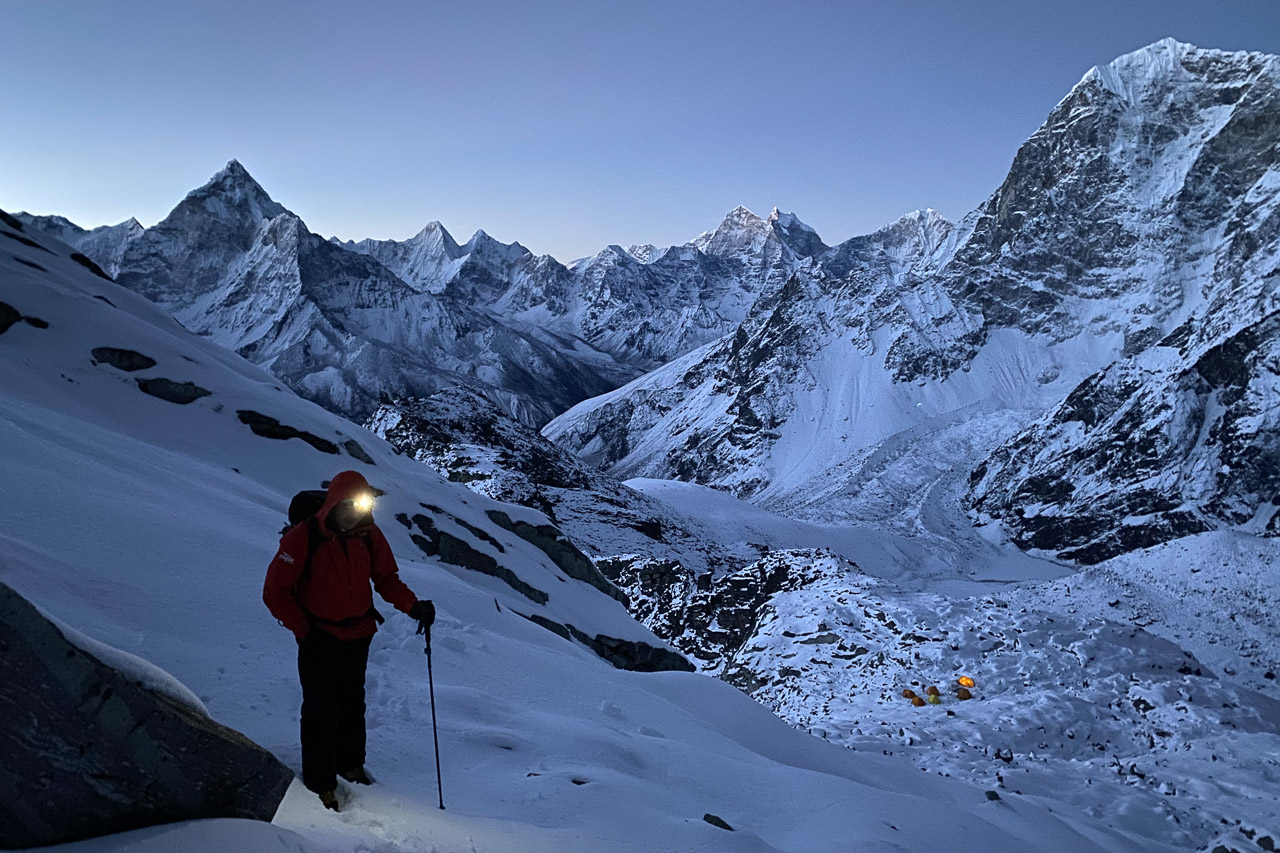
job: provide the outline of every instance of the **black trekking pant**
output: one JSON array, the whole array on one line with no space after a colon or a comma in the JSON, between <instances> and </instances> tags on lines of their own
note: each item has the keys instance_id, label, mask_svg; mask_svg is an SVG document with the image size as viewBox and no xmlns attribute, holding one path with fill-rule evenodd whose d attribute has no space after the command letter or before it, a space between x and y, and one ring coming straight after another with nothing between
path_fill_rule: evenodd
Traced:
<instances>
[{"instance_id":1,"label":"black trekking pant","mask_svg":"<svg viewBox=\"0 0 1280 853\"><path fill-rule=\"evenodd\" d=\"M343 641L317 627L299 645L298 666L303 696L301 712L301 738L303 781L308 790L318 793L336 788L338 771L359 768L365 764L366 737L365 720L365 675L371 637L352 641Z\"/></svg>"}]
</instances>

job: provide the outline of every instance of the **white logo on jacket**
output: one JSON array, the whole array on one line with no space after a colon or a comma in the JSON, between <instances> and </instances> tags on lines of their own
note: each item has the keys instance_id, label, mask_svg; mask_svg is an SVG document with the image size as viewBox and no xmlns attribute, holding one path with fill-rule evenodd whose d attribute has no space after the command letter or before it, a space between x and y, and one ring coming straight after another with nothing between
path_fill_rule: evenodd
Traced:
<instances>
[{"instance_id":1,"label":"white logo on jacket","mask_svg":"<svg viewBox=\"0 0 1280 853\"><path fill-rule=\"evenodd\" d=\"M277 558L285 562L292 564L295 562L291 555L285 552L280 552L277 556Z\"/></svg>"}]
</instances>

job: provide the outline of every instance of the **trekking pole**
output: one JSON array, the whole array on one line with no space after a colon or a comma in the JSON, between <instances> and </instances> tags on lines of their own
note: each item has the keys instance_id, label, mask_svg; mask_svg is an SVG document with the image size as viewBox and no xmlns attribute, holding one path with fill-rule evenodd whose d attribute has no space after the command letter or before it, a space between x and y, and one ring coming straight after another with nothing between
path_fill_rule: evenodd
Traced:
<instances>
[{"instance_id":1,"label":"trekking pole","mask_svg":"<svg viewBox=\"0 0 1280 853\"><path fill-rule=\"evenodd\" d=\"M425 652L427 659L430 698L437 777L437 786L439 798L439 809L444 810L441 775L436 715L432 669L430 630L426 625L420 622L416 633L425 635Z\"/></svg>"}]
</instances>

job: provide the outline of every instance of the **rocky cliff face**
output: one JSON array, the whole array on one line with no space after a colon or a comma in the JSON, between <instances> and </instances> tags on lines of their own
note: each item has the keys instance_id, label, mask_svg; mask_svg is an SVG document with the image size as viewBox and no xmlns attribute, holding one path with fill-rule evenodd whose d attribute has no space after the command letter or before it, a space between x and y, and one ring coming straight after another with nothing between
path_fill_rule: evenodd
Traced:
<instances>
[{"instance_id":1,"label":"rocky cliff face","mask_svg":"<svg viewBox=\"0 0 1280 853\"><path fill-rule=\"evenodd\" d=\"M1064 558L1092 564L1126 552L1227 525L1263 536L1280 536L1280 378L1280 313L1273 313L1196 355L1178 347L1178 336L1103 371L1079 386L1057 409L1009 441L973 472L969 505L981 524L998 518L1020 547L1051 551Z\"/></svg>"},{"instance_id":2,"label":"rocky cliff face","mask_svg":"<svg viewBox=\"0 0 1280 853\"><path fill-rule=\"evenodd\" d=\"M271 821L294 776L292 771L262 747L171 696L143 685L139 672L122 672L74 643L28 601L5 584L0 584L0 703L6 722L0 735L6 762L0 774L0 836L5 850L63 843L175 821L230 817Z\"/></svg>"}]
</instances>

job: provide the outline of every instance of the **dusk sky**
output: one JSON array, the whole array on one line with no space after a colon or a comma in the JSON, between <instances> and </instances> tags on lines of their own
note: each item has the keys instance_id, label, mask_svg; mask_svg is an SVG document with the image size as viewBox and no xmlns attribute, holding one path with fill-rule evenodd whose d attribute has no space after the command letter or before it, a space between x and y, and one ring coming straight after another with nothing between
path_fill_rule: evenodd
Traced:
<instances>
[{"instance_id":1,"label":"dusk sky","mask_svg":"<svg viewBox=\"0 0 1280 853\"><path fill-rule=\"evenodd\" d=\"M871 231L913 209L931 207L956 220L985 199L1000 183L1018 147L1089 68L1166 36L1206 47L1280 53L1280 1L1268 0L1013 2L584 2L205 2L6 2L0 44L6 72L0 91L0 208L62 214L86 228L136 217L148 227L234 157L278 200L324 237L405 239L438 219L461 241L478 228L567 262L615 243L681 244L714 225L739 203L765 216L775 205L811 224L829 244Z\"/></svg>"}]
</instances>

